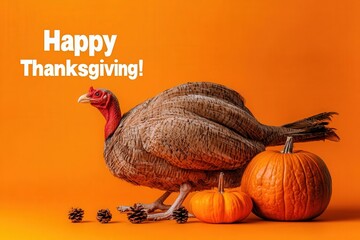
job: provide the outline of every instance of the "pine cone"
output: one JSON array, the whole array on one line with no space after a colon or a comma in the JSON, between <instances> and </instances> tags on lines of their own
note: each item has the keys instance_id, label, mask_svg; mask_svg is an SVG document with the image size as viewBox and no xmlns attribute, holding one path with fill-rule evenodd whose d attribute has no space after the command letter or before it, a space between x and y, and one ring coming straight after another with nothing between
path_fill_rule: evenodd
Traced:
<instances>
[{"instance_id":1,"label":"pine cone","mask_svg":"<svg viewBox=\"0 0 360 240\"><path fill-rule=\"evenodd\" d=\"M112 215L109 209L100 209L99 211L98 209L97 216L97 220L101 223L107 223L112 219Z\"/></svg>"},{"instance_id":2,"label":"pine cone","mask_svg":"<svg viewBox=\"0 0 360 240\"><path fill-rule=\"evenodd\" d=\"M184 207L180 207L180 208L174 211L173 212L172 218L176 220L177 223L182 224L187 222L188 218L188 210Z\"/></svg>"},{"instance_id":3,"label":"pine cone","mask_svg":"<svg viewBox=\"0 0 360 240\"><path fill-rule=\"evenodd\" d=\"M83 218L84 214L84 210L80 208L71 208L68 213L68 218L74 223L81 222Z\"/></svg>"},{"instance_id":4,"label":"pine cone","mask_svg":"<svg viewBox=\"0 0 360 240\"><path fill-rule=\"evenodd\" d=\"M146 220L147 218L147 213L143 206L140 204L134 204L133 208L132 206L131 208L130 206L131 212L127 213L128 220L132 223L137 224L142 222Z\"/></svg>"}]
</instances>

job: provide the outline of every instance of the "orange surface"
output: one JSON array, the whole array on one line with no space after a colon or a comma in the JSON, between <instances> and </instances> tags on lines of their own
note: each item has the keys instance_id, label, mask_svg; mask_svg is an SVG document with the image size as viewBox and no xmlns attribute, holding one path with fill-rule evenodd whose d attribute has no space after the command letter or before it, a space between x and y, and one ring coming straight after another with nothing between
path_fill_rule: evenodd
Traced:
<instances>
[{"instance_id":1,"label":"orange surface","mask_svg":"<svg viewBox=\"0 0 360 240\"><path fill-rule=\"evenodd\" d=\"M358 1L192 1L188 4L181 1L18 1L2 0L0 4L1 47L0 54L0 131L1 135L0 182L0 239L169 239L220 239L238 239L242 237L281 239L288 237L295 239L360 239L360 161L357 155L359 130L360 28L359 20L360 6ZM324 111L336 111L340 113L332 123L341 137L341 143L323 142L296 144L295 148L307 150L321 156L328 166L333 178L333 196L328 209L317 221L298 223L266 222L252 216L244 224L228 225L210 225L191 220L190 224L178 225L173 222L159 222L133 226L114 210L117 205L151 201L161 193L157 190L133 186L113 177L106 168L102 155L104 120L97 110L77 103L77 98L88 90L89 86L109 88L118 95L123 112L146 99L168 88L188 81L210 81L223 84L240 92L247 100L247 105L261 122L275 126ZM75 59L71 53L43 52L43 33L45 29L57 29L70 34L117 34L118 38L110 60L117 58L125 63L144 59L144 76L132 81L126 78L103 78L93 81L87 78L63 77L50 78L24 77L20 59L33 58L50 63L63 62L67 58L86 63L98 62L99 58L82 56ZM85 208L85 223L72 225L66 218L67 212L72 205ZM110 208L114 216L114 224L102 225L96 222L95 215L98 208Z\"/></svg>"}]
</instances>

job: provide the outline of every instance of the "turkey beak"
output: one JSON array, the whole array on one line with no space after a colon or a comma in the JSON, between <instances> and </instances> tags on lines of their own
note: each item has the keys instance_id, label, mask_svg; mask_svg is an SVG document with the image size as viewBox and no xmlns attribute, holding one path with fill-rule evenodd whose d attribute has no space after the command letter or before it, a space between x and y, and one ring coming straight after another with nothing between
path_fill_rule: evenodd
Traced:
<instances>
[{"instance_id":1,"label":"turkey beak","mask_svg":"<svg viewBox=\"0 0 360 240\"><path fill-rule=\"evenodd\" d=\"M81 95L78 100L78 103L90 103L91 100L92 99L88 97L87 94L83 94L85 95Z\"/></svg>"}]
</instances>

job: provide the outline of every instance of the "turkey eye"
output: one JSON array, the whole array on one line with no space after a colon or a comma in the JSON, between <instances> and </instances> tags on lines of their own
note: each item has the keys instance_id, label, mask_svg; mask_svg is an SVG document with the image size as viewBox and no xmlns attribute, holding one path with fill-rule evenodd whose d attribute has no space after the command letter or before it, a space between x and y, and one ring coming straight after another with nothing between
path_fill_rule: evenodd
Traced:
<instances>
[{"instance_id":1,"label":"turkey eye","mask_svg":"<svg viewBox=\"0 0 360 240\"><path fill-rule=\"evenodd\" d=\"M97 92L96 91L95 96L99 97L101 95L99 94L101 93Z\"/></svg>"}]
</instances>

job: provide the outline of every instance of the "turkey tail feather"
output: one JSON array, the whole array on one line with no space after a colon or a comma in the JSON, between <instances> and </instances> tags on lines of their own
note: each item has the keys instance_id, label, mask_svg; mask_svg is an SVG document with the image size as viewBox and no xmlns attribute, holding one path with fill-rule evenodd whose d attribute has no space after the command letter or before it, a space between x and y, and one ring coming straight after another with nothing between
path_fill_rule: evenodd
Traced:
<instances>
[{"instance_id":1,"label":"turkey tail feather","mask_svg":"<svg viewBox=\"0 0 360 240\"><path fill-rule=\"evenodd\" d=\"M307 127L311 127L318 124L323 125L328 125L329 122L327 122L332 120L333 115L338 115L338 113L336 112L324 112L298 121L291 123L283 125L282 127L298 129L306 128Z\"/></svg>"},{"instance_id":2,"label":"turkey tail feather","mask_svg":"<svg viewBox=\"0 0 360 240\"><path fill-rule=\"evenodd\" d=\"M283 144L286 140L286 136L292 136L295 142L303 142L321 140L339 141L340 140L339 136L335 132L336 128L331 128L327 127L333 116L339 114L335 112L324 112L304 119L287 124L281 126L276 132L279 134L274 134L269 140L269 145L278 145Z\"/></svg>"}]
</instances>

